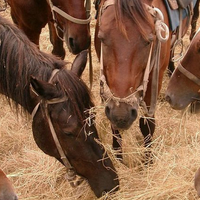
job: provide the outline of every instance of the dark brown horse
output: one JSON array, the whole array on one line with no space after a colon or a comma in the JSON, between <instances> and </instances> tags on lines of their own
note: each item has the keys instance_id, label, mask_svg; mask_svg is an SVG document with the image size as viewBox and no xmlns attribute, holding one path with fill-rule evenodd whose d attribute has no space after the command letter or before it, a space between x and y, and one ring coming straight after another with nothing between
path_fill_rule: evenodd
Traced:
<instances>
[{"instance_id":1,"label":"dark brown horse","mask_svg":"<svg viewBox=\"0 0 200 200\"><path fill-rule=\"evenodd\" d=\"M144 137L145 146L149 148L155 128L155 109L157 98L162 84L163 74L169 63L170 57L171 39L172 33L168 32L169 22L168 13L164 1L156 0L102 0L99 6L95 37L95 43L97 54L100 60L101 65L100 90L101 96L105 104L105 112L108 119L110 120L114 134L113 141L113 147L116 149L120 148L121 138L119 130L129 129L132 124L136 119L138 115L138 108L141 107L143 111L139 121L139 126ZM187 20L183 21L182 35L186 32L187 28L185 24Z\"/></svg>"},{"instance_id":2,"label":"dark brown horse","mask_svg":"<svg viewBox=\"0 0 200 200\"><path fill-rule=\"evenodd\" d=\"M39 46L39 39L41 32L42 28L48 23L50 31L50 40L53 46L52 53L62 58L66 57L65 56L65 51L63 47L63 41L65 41L70 51L74 54L80 53L83 50L87 49L90 45L90 40L91 40L89 27L90 19L90 8L91 4L90 0L25 0L6 0L10 6L11 10L11 14L13 21L17 24L19 28L23 30L30 40Z\"/></svg>"},{"instance_id":3,"label":"dark brown horse","mask_svg":"<svg viewBox=\"0 0 200 200\"><path fill-rule=\"evenodd\" d=\"M24 111L33 115L32 129L35 141L40 149L45 153L54 157L66 166L69 178L75 178L75 173L87 179L89 184L98 198L105 192L112 190L116 190L119 184L116 172L111 161L105 153L105 149L96 142L98 136L94 121L94 114L90 113L90 110L94 105L91 100L89 91L87 87L75 73L80 75L84 68L87 61L87 51L85 51L76 58L72 66L72 71L66 69L66 62L63 61L53 56L42 52L15 26L1 17L0 18L0 93L4 94L12 105L14 105L18 112L20 104ZM11 103L10 99L14 100L14 104Z\"/></svg>"},{"instance_id":4,"label":"dark brown horse","mask_svg":"<svg viewBox=\"0 0 200 200\"><path fill-rule=\"evenodd\" d=\"M178 65L171 78L170 79L166 93L166 99L169 103L173 109L181 110L185 108L191 103L197 101L197 103L200 99L200 66L199 62L200 56L200 32L198 31L191 42L191 43L186 53L183 58Z\"/></svg>"},{"instance_id":5,"label":"dark brown horse","mask_svg":"<svg viewBox=\"0 0 200 200\"><path fill-rule=\"evenodd\" d=\"M18 199L13 186L11 182L3 171L0 168L0 200L16 200Z\"/></svg>"}]
</instances>

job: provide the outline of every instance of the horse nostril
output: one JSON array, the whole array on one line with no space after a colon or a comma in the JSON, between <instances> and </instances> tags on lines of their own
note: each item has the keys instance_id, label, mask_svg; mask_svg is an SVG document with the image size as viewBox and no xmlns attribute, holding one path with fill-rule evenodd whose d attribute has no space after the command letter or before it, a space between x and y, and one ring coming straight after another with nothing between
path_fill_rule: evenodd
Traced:
<instances>
[{"instance_id":1,"label":"horse nostril","mask_svg":"<svg viewBox=\"0 0 200 200\"><path fill-rule=\"evenodd\" d=\"M14 200L18 200L18 198L15 194Z\"/></svg>"},{"instance_id":2,"label":"horse nostril","mask_svg":"<svg viewBox=\"0 0 200 200\"><path fill-rule=\"evenodd\" d=\"M74 39L70 37L69 40L69 44L71 48L74 48Z\"/></svg>"},{"instance_id":3,"label":"horse nostril","mask_svg":"<svg viewBox=\"0 0 200 200\"><path fill-rule=\"evenodd\" d=\"M110 113L110 108L107 106L106 105L105 110L106 115L109 115Z\"/></svg>"},{"instance_id":4,"label":"horse nostril","mask_svg":"<svg viewBox=\"0 0 200 200\"><path fill-rule=\"evenodd\" d=\"M171 99L169 95L168 94L165 98L165 100L169 103L171 103Z\"/></svg>"},{"instance_id":5,"label":"horse nostril","mask_svg":"<svg viewBox=\"0 0 200 200\"><path fill-rule=\"evenodd\" d=\"M135 120L137 117L137 110L135 109L131 109L131 115Z\"/></svg>"}]
</instances>

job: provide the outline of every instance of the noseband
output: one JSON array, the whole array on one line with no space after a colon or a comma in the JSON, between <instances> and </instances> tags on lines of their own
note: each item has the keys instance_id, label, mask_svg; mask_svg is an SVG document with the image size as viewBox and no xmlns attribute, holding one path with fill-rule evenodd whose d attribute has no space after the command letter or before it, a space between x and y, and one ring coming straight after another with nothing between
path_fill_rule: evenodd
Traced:
<instances>
[{"instance_id":1,"label":"noseband","mask_svg":"<svg viewBox=\"0 0 200 200\"><path fill-rule=\"evenodd\" d=\"M169 36L169 31L168 27L164 22L164 18L162 13L158 8L154 8L149 6L146 4L144 4L148 12L154 17L155 21L156 42L155 44L151 43L151 45L147 63L144 74L143 80L141 85L133 92L131 87L130 90L132 92L129 96L122 98L116 97L110 89L108 85L107 86L106 78L103 72L103 46L101 42L100 63L101 67L100 74L100 95L103 101L103 102L107 102L111 100L112 100L117 104L115 105L119 105L119 103L125 103L131 105L138 105L140 104L143 108L145 113L149 116L153 116L155 112L155 107L157 99L158 91L158 80L159 74L160 60L161 42L165 42L168 40ZM151 72L151 70L153 74L152 83L152 91L150 107L149 110L144 100L145 94L146 96L147 85L149 81L149 76ZM106 0L101 8L100 13L100 19L101 21L101 16L107 7L115 4L115 0ZM165 37L161 36L163 31L165 33ZM153 54L153 47L155 48L155 52ZM142 92L142 97L141 95Z\"/></svg>"},{"instance_id":2,"label":"noseband","mask_svg":"<svg viewBox=\"0 0 200 200\"><path fill-rule=\"evenodd\" d=\"M57 34L59 38L63 41L64 41L63 38L60 37L58 33L57 29L62 30L60 31L64 32L61 27L60 27L56 18L55 12L56 13L57 13L63 17L64 18L74 23L79 24L86 25L84 24L89 24L91 20L91 14L90 16L91 8L91 0L85 0L85 4L86 12L87 19L81 19L73 17L68 14L59 8L53 5L52 0L47 0L48 5L49 4L51 11L54 23L54 24L56 31Z\"/></svg>"},{"instance_id":3,"label":"noseband","mask_svg":"<svg viewBox=\"0 0 200 200\"><path fill-rule=\"evenodd\" d=\"M178 70L183 74L190 80L192 81L199 86L200 86L200 79L198 78L190 72L183 67L181 63L179 63L177 67Z\"/></svg>"},{"instance_id":4,"label":"noseband","mask_svg":"<svg viewBox=\"0 0 200 200\"><path fill-rule=\"evenodd\" d=\"M181 63L181 61L180 61L177 67L178 70L190 80L199 86L200 86L200 79L194 75L186 69L185 69ZM191 42L190 41L190 45L191 45L193 41L196 36L200 31L200 27L195 34ZM188 50L190 47L189 45ZM187 51L186 52L187 54Z\"/></svg>"},{"instance_id":5,"label":"noseband","mask_svg":"<svg viewBox=\"0 0 200 200\"><path fill-rule=\"evenodd\" d=\"M48 109L48 105L53 104L61 103L67 101L68 99L68 98L65 94L64 96L60 98L56 98L48 100L41 100L35 107L32 112L32 119L33 119L38 110L39 106L43 106L44 110L45 110L45 114L47 118L50 130L53 138L61 159L67 170L66 179L71 183L69 184L73 187L75 187L81 183L83 179L81 178L80 177L78 181L74 179L76 179L77 178L76 173L74 169L65 155L64 151L60 143L54 128L52 122L52 121L49 115ZM52 74L48 82L49 83L51 83L54 76L57 74L59 70L58 69L54 69L56 70L53 70ZM31 90L38 96L39 96L32 86L31 85Z\"/></svg>"}]
</instances>

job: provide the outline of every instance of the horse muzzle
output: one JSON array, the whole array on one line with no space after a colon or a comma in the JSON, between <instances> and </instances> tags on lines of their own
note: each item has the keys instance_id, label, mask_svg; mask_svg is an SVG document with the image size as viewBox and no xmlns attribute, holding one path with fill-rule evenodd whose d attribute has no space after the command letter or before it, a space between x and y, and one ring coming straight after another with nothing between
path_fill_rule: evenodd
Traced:
<instances>
[{"instance_id":1,"label":"horse muzzle","mask_svg":"<svg viewBox=\"0 0 200 200\"><path fill-rule=\"evenodd\" d=\"M176 93L171 92L168 90L167 89L165 98L166 100L170 105L173 109L177 110L181 110L185 109L188 105L194 101L193 96L192 94L187 94L183 95Z\"/></svg>"},{"instance_id":2,"label":"horse muzzle","mask_svg":"<svg viewBox=\"0 0 200 200\"><path fill-rule=\"evenodd\" d=\"M77 36L73 34L68 34L70 35L64 34L64 40L68 47L70 52L75 55L79 53L84 50L88 49L90 47L91 41L91 37L89 34L88 37Z\"/></svg>"},{"instance_id":3,"label":"horse muzzle","mask_svg":"<svg viewBox=\"0 0 200 200\"><path fill-rule=\"evenodd\" d=\"M133 105L122 102L115 102L114 100L110 100L107 104L105 108L105 113L107 117L110 121L114 129L122 130L126 130L129 129L132 124L136 119L138 114L138 106L137 104L133 104Z\"/></svg>"}]
</instances>

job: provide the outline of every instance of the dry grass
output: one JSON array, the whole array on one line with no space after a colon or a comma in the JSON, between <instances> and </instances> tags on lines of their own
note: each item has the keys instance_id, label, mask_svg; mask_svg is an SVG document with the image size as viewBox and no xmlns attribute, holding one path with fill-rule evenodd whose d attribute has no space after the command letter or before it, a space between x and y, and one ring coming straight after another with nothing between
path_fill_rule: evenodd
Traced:
<instances>
[{"instance_id":1,"label":"dry grass","mask_svg":"<svg viewBox=\"0 0 200 200\"><path fill-rule=\"evenodd\" d=\"M93 46L94 80L93 92L96 104L97 116L97 125L100 137L104 145L112 159L119 175L120 185L120 190L112 196L103 197L100 199L127 200L173 200L177 199L184 200L192 200L197 199L196 193L193 186L193 181L194 173L200 165L200 120L198 115L193 115L186 111L182 112L172 110L167 103L163 101L159 101L156 113L157 125L154 137L153 147L154 161L153 166L145 167L142 162L144 150L143 145L143 139L138 127L138 121L135 122L131 129L122 133L123 139L123 145L124 165L115 159L111 146L111 131L109 127L109 123L104 114L104 107L100 104L99 91L99 64ZM0 168L2 168L12 181L20 200L72 200L76 199L89 200L96 199L86 182L73 190L64 178L65 170L63 166L54 159L44 154L36 145L32 137L31 120L26 120L22 116L17 117L7 104L6 100L1 95L0 102ZM45 29L42 34L41 39L41 49L50 53L51 47L47 30ZM163 82L163 88L162 93L164 93L168 80L166 76ZM84 73L83 78L88 85L88 69ZM68 54L65 59L72 61L75 56ZM2 14L6 17L10 18L8 10ZM92 22L92 34L94 34L94 29L95 19ZM188 45L188 38L184 39Z\"/></svg>"}]
</instances>

